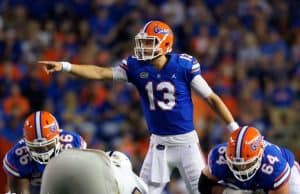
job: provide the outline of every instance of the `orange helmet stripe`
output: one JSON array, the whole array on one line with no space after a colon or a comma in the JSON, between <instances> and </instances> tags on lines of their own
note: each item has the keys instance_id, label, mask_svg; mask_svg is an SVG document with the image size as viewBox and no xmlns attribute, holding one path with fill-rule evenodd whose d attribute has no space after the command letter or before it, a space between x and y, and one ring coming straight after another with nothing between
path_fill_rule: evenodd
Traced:
<instances>
[{"instance_id":1,"label":"orange helmet stripe","mask_svg":"<svg viewBox=\"0 0 300 194\"><path fill-rule=\"evenodd\" d=\"M37 138L38 139L42 139L43 135L42 137L42 126L41 121L42 121L41 119L42 115L40 111L37 111L35 114L35 127Z\"/></svg>"},{"instance_id":2,"label":"orange helmet stripe","mask_svg":"<svg viewBox=\"0 0 300 194\"><path fill-rule=\"evenodd\" d=\"M236 148L236 157L238 158L242 158L242 150L244 137L247 131L248 127L249 126L244 126L240 131L237 137Z\"/></svg>"}]
</instances>

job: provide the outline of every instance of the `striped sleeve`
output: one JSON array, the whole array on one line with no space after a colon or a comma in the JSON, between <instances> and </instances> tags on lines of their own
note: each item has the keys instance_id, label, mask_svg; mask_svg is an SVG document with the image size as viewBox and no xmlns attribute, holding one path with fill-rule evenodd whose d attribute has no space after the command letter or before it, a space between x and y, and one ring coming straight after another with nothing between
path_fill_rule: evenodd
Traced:
<instances>
[{"instance_id":1,"label":"striped sleeve","mask_svg":"<svg viewBox=\"0 0 300 194\"><path fill-rule=\"evenodd\" d=\"M10 163L8 159L7 154L6 154L4 159L3 162L3 168L5 172L13 176L17 177L21 177L20 174L15 166Z\"/></svg>"},{"instance_id":2,"label":"striped sleeve","mask_svg":"<svg viewBox=\"0 0 300 194\"><path fill-rule=\"evenodd\" d=\"M198 61L195 61L192 66L191 73L194 73L200 71L200 65Z\"/></svg>"},{"instance_id":3,"label":"striped sleeve","mask_svg":"<svg viewBox=\"0 0 300 194\"><path fill-rule=\"evenodd\" d=\"M125 71L129 71L128 70L127 60L125 59L123 59L119 66L125 70Z\"/></svg>"},{"instance_id":4,"label":"striped sleeve","mask_svg":"<svg viewBox=\"0 0 300 194\"><path fill-rule=\"evenodd\" d=\"M273 187L274 189L278 188L286 183L289 179L291 172L290 168L288 163L287 162L285 167L279 175L275 178Z\"/></svg>"},{"instance_id":5,"label":"striped sleeve","mask_svg":"<svg viewBox=\"0 0 300 194\"><path fill-rule=\"evenodd\" d=\"M193 80L194 76L195 78L196 76L201 74L201 71L199 61L198 63L197 59L193 58L192 60L192 64L189 71L189 77L190 81Z\"/></svg>"},{"instance_id":6,"label":"striped sleeve","mask_svg":"<svg viewBox=\"0 0 300 194\"><path fill-rule=\"evenodd\" d=\"M132 75L134 71L137 68L133 68L138 64L140 64L133 56L129 56L126 58L122 59L122 60L117 67L113 68L116 71L113 71L114 80L120 81L133 82L133 78Z\"/></svg>"}]
</instances>

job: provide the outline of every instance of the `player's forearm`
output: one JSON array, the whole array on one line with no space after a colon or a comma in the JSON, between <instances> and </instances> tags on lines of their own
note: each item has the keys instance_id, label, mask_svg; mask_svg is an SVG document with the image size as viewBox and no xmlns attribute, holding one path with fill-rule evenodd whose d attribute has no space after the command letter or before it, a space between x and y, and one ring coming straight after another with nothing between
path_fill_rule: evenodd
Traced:
<instances>
[{"instance_id":1,"label":"player's forearm","mask_svg":"<svg viewBox=\"0 0 300 194\"><path fill-rule=\"evenodd\" d=\"M93 65L84 65L72 64L72 66L70 72L71 73L74 75L84 78L89 79L107 79L112 78L112 71L109 71L110 68L104 68Z\"/></svg>"},{"instance_id":2,"label":"player's forearm","mask_svg":"<svg viewBox=\"0 0 300 194\"><path fill-rule=\"evenodd\" d=\"M230 124L230 123L234 122L233 116L232 115L229 110L220 98L219 96L214 93L212 93L206 100L209 105L213 110L215 112L219 115L226 124Z\"/></svg>"},{"instance_id":3,"label":"player's forearm","mask_svg":"<svg viewBox=\"0 0 300 194\"><path fill-rule=\"evenodd\" d=\"M226 194L224 193L225 187L220 185L217 185L212 188L212 193L215 194Z\"/></svg>"},{"instance_id":4,"label":"player's forearm","mask_svg":"<svg viewBox=\"0 0 300 194\"><path fill-rule=\"evenodd\" d=\"M31 193L29 191L29 185L28 180L21 179L19 180L20 179L17 179L13 180L9 180L8 183L9 189L11 193L18 193L27 194Z\"/></svg>"}]
</instances>

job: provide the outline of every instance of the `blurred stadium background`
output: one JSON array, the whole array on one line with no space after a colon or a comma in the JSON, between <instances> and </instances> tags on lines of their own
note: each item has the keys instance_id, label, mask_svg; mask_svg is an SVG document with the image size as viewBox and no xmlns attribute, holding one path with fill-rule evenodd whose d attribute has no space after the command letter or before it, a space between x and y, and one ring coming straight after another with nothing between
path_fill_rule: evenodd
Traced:
<instances>
[{"instance_id":1,"label":"blurred stadium background","mask_svg":"<svg viewBox=\"0 0 300 194\"><path fill-rule=\"evenodd\" d=\"M79 80L66 74L59 73L49 76L35 63L39 59L48 60L69 61L73 63L95 64L101 66L118 65L119 61L132 52L134 36L146 21L153 19L163 20L173 28L175 33L175 51L188 53L197 57L200 62L203 75L216 92L220 95L232 112L239 124L250 124L259 128L267 140L290 148L300 161L300 134L299 130L300 118L300 1L294 0L163 0L1 0L0 5L0 155L1 162L7 150L22 137L22 127L24 119L31 111L46 110L54 114L62 128L79 132L86 139L90 148L121 150L130 156L133 162L135 171L138 173L147 150L149 135L139 105L139 98L134 87L129 84ZM224 125L209 109L200 98L195 97L195 123L205 155L212 146L225 140L227 132ZM175 173L173 181L169 185L168 194L182 193L182 185ZM0 176L0 194L5 192L5 174L1 169Z\"/></svg>"}]
</instances>

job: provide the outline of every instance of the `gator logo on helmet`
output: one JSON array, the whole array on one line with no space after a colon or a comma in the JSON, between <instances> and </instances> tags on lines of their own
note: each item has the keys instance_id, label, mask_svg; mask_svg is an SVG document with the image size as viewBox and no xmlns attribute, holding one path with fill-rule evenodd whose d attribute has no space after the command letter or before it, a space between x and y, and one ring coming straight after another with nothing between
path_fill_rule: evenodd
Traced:
<instances>
[{"instance_id":1,"label":"gator logo on helmet","mask_svg":"<svg viewBox=\"0 0 300 194\"><path fill-rule=\"evenodd\" d=\"M258 147L260 142L261 142L261 138L263 137L259 136L255 138L251 144L251 149L254 151L256 151Z\"/></svg>"},{"instance_id":2,"label":"gator logo on helmet","mask_svg":"<svg viewBox=\"0 0 300 194\"><path fill-rule=\"evenodd\" d=\"M171 32L167 29L161 28L160 27L156 25L156 27L155 25L153 29L155 33L160 34L168 34Z\"/></svg>"}]
</instances>

